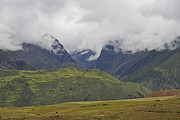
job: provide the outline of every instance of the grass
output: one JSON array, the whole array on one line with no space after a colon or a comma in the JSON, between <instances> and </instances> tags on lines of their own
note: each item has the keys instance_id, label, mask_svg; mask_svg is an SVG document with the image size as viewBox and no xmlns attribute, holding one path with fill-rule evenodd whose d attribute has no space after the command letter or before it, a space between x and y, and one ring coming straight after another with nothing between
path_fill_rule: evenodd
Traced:
<instances>
[{"instance_id":1,"label":"grass","mask_svg":"<svg viewBox=\"0 0 180 120\"><path fill-rule=\"evenodd\" d=\"M74 68L63 68L61 69L51 69L47 70L29 71L21 70L23 71L17 70L0 70L0 106L6 107L7 106L14 106L19 107L37 105L37 106L41 105L45 105L56 104L65 102L86 101L110 100L115 100L144 97L150 93L149 90L135 83L123 82L106 73L96 69L88 69L78 70Z\"/></svg>"},{"instance_id":2,"label":"grass","mask_svg":"<svg viewBox=\"0 0 180 120\"><path fill-rule=\"evenodd\" d=\"M160 97L167 96L180 95L180 90L176 89L172 89L168 90L165 90L153 93L148 96L150 97Z\"/></svg>"},{"instance_id":3,"label":"grass","mask_svg":"<svg viewBox=\"0 0 180 120\"><path fill-rule=\"evenodd\" d=\"M179 120L180 118L180 96L170 96L166 97L157 97L149 98L133 99L127 100L105 101L101 101L79 102L71 102L53 105L43 106L21 107L0 107L0 119L3 120Z\"/></svg>"}]
</instances>

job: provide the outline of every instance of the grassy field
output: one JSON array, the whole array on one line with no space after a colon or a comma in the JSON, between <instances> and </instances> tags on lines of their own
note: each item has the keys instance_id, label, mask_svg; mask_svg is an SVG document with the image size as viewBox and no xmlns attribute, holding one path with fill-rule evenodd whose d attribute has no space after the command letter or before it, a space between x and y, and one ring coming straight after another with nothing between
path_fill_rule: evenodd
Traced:
<instances>
[{"instance_id":1,"label":"grassy field","mask_svg":"<svg viewBox=\"0 0 180 120\"><path fill-rule=\"evenodd\" d=\"M144 98L138 99L131 99L123 100L109 101L77 102L71 102L53 105L43 106L20 107L0 107L0 120L179 120L180 118L180 95L175 95L177 96L159 97Z\"/></svg>"},{"instance_id":2,"label":"grassy field","mask_svg":"<svg viewBox=\"0 0 180 120\"><path fill-rule=\"evenodd\" d=\"M168 90L165 90L156 92L149 95L149 97L158 97L169 96L180 95L180 90L176 89L172 89Z\"/></svg>"}]
</instances>

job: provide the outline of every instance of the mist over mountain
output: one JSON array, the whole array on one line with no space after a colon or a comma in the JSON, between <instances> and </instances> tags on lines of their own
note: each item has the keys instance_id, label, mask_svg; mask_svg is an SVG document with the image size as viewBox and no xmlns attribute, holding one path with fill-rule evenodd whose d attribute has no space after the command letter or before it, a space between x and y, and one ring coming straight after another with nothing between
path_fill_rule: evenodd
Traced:
<instances>
[{"instance_id":1,"label":"mist over mountain","mask_svg":"<svg viewBox=\"0 0 180 120\"><path fill-rule=\"evenodd\" d=\"M85 66L87 68L91 68L91 67L94 62L94 61L90 59L96 55L96 53L89 49L84 49L86 50L77 50L71 53L71 55L77 64Z\"/></svg>"},{"instance_id":2,"label":"mist over mountain","mask_svg":"<svg viewBox=\"0 0 180 120\"><path fill-rule=\"evenodd\" d=\"M7 0L0 0L0 49L13 50L13 51L22 49L22 43L37 45L50 51L50 49L53 43L50 39L44 39L44 34L49 33L59 40L65 47L68 52L79 50L90 49L97 53L92 59L97 59L102 49L109 41L120 40L121 42L120 48L124 51L131 51L135 52L144 50L163 49L165 43L169 44L178 36L180 35L180 21L179 12L180 0L115 0L111 1L107 0L102 1L92 0L91 1L85 0L54 0L50 2L49 0L15 0L11 1Z\"/></svg>"},{"instance_id":3,"label":"mist over mountain","mask_svg":"<svg viewBox=\"0 0 180 120\"><path fill-rule=\"evenodd\" d=\"M180 97L178 93L180 88L180 0L0 0L0 120L21 119L57 120L58 119L68 120L81 119L109 119L157 119L161 120L166 119L177 119L180 106Z\"/></svg>"},{"instance_id":4,"label":"mist over mountain","mask_svg":"<svg viewBox=\"0 0 180 120\"><path fill-rule=\"evenodd\" d=\"M45 69L56 68L60 68L61 64L68 62L72 62L72 63L76 62L74 60L68 52L64 49L63 45L59 43L59 41L55 38L48 34L47 33L47 37L50 37L52 39L53 43L50 49L50 50L45 49L41 47L38 45L28 44L24 43L22 46L22 48L24 49L20 50L14 52L22 59L33 65L36 69Z\"/></svg>"},{"instance_id":5,"label":"mist over mountain","mask_svg":"<svg viewBox=\"0 0 180 120\"><path fill-rule=\"evenodd\" d=\"M148 88L154 91L164 90L169 89L178 89L180 88L179 73L179 67L180 63L179 61L180 55L180 51L179 50L180 46L179 42L175 40L170 44L165 44L165 50L154 50L148 51L148 50L136 52L137 53L132 53L131 51L127 52L125 52L117 47L118 41L114 42L109 42L102 50L100 55L97 60L92 61L89 65L87 60L86 62L87 66L89 68L96 68L100 70L105 71L110 74L119 79L128 82L135 82L139 83Z\"/></svg>"}]
</instances>

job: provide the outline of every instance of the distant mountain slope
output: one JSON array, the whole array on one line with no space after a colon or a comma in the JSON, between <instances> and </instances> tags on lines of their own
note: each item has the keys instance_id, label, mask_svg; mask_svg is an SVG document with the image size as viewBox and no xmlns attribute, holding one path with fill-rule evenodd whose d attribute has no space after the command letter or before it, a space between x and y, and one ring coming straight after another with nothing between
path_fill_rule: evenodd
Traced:
<instances>
[{"instance_id":1,"label":"distant mountain slope","mask_svg":"<svg viewBox=\"0 0 180 120\"><path fill-rule=\"evenodd\" d=\"M94 62L95 61L90 61L89 59L90 57L95 55L96 53L89 49L84 49L86 50L77 50L70 55L75 59L76 63L87 67L88 68L90 68Z\"/></svg>"},{"instance_id":2,"label":"distant mountain slope","mask_svg":"<svg viewBox=\"0 0 180 120\"><path fill-rule=\"evenodd\" d=\"M24 60L28 62L33 65L36 69L43 69L56 68L60 68L60 65L67 62L75 62L72 58L70 54L64 49L63 45L61 45L57 39L54 39L54 44L52 46L52 50L50 51L42 48L36 45L28 44L23 44L23 50L18 51L14 52Z\"/></svg>"},{"instance_id":3,"label":"distant mountain slope","mask_svg":"<svg viewBox=\"0 0 180 120\"><path fill-rule=\"evenodd\" d=\"M136 82L141 84L150 89L156 91L168 89L180 89L180 69L179 71L180 65L180 49L178 48L174 50L166 50L158 51L154 50L150 51L146 51L138 52L134 54L129 52L124 53L121 49L117 50L116 46L110 45L106 45L102 50L100 55L98 59L97 59L91 67L93 68L97 68L106 72L124 81L132 82Z\"/></svg>"},{"instance_id":4,"label":"distant mountain slope","mask_svg":"<svg viewBox=\"0 0 180 120\"><path fill-rule=\"evenodd\" d=\"M159 90L174 89L180 89L180 60L180 49L177 49L172 51L166 50L158 52L159 51L152 51L148 53L143 57L139 60L134 63L127 71L123 77L121 79L124 81L128 81L135 82L139 83L152 90L159 91ZM131 70L134 68L136 68L136 66L142 66L132 72Z\"/></svg>"},{"instance_id":5,"label":"distant mountain slope","mask_svg":"<svg viewBox=\"0 0 180 120\"><path fill-rule=\"evenodd\" d=\"M18 57L17 55L10 51L4 50L0 50L0 69L9 69L24 70L34 70L34 68L29 64Z\"/></svg>"},{"instance_id":6,"label":"distant mountain slope","mask_svg":"<svg viewBox=\"0 0 180 120\"><path fill-rule=\"evenodd\" d=\"M95 60L93 66L90 67L93 68L97 68L103 71L105 71L113 75L116 75L113 73L116 73L122 65L122 64L127 62L129 60L135 56L135 54L129 53L123 53L122 50L120 50L116 51L116 48L112 45L106 45L102 50L100 55L96 61Z\"/></svg>"},{"instance_id":7,"label":"distant mountain slope","mask_svg":"<svg viewBox=\"0 0 180 120\"><path fill-rule=\"evenodd\" d=\"M94 69L91 70L87 69L82 70L78 70L74 68L61 68L63 69L51 70L29 71L18 71L4 70L0 70L0 106L21 106L40 105L55 104L63 102L74 101L83 101L106 100L114 100L121 99L136 98L143 97L149 94L150 92L149 90L136 83L122 82L108 74L104 72Z\"/></svg>"}]
</instances>

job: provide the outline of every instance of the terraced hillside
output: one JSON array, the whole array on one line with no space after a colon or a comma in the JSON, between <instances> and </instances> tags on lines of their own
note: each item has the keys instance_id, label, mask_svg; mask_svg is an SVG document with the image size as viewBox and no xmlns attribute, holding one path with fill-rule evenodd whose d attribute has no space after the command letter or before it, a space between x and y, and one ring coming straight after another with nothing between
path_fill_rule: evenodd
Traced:
<instances>
[{"instance_id":1,"label":"terraced hillside","mask_svg":"<svg viewBox=\"0 0 180 120\"><path fill-rule=\"evenodd\" d=\"M28 71L24 71L4 70L0 70L0 106L23 106L40 105L57 104L63 102L84 101L107 100L114 100L123 99L136 98L143 97L149 94L151 92L149 90L136 83L122 82L108 74L104 72L95 69L91 70L88 69L78 70L74 68L63 68L61 69L50 70Z\"/></svg>"}]
</instances>

